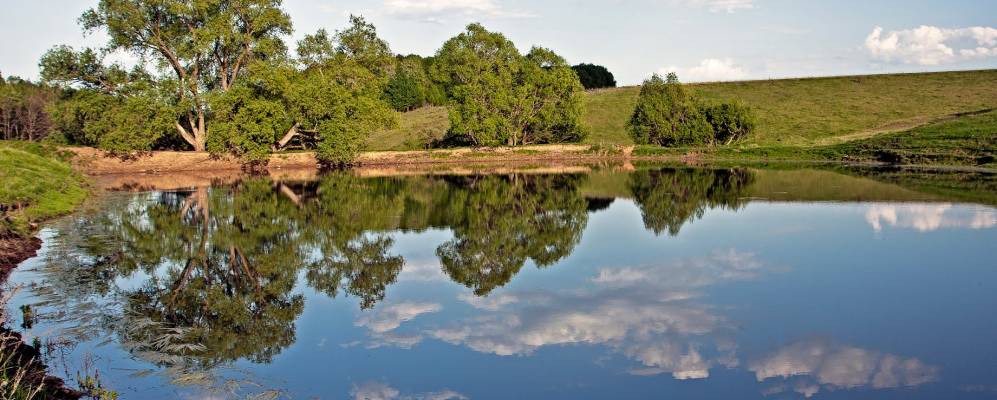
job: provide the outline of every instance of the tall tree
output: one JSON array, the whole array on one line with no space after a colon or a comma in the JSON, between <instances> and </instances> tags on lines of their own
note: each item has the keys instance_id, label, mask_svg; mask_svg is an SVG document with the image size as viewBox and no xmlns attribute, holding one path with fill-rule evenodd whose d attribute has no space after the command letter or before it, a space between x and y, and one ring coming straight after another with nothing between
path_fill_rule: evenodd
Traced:
<instances>
[{"instance_id":1,"label":"tall tree","mask_svg":"<svg viewBox=\"0 0 997 400\"><path fill-rule=\"evenodd\" d=\"M245 69L252 61L282 56L286 49L280 37L291 32L291 18L280 8L281 0L101 0L97 6L85 12L79 20L86 31L106 30L109 40L103 51L124 51L154 62L167 75L153 81L160 88L171 93L171 102L176 119L173 124L179 135L197 151L205 150L208 133L209 93L229 90L245 73ZM101 70L93 68L75 70L63 68L62 73L48 73L66 80L92 81L93 85L107 92L115 92L116 86L112 80L92 79L88 72ZM85 51L78 56L94 62L92 56ZM43 60L43 68L59 65ZM99 63L89 62L82 64L91 67Z\"/></svg>"},{"instance_id":2,"label":"tall tree","mask_svg":"<svg viewBox=\"0 0 997 400\"><path fill-rule=\"evenodd\" d=\"M481 24L470 24L466 31L447 41L438 52L432 66L432 77L444 86L451 100L449 140L453 142L491 146L580 140L581 136L579 117L581 104L578 95L582 89L576 76L561 58L549 50L535 47L527 56L521 55L513 43L502 34L488 31ZM555 128L572 134L551 134Z\"/></svg>"}]
</instances>

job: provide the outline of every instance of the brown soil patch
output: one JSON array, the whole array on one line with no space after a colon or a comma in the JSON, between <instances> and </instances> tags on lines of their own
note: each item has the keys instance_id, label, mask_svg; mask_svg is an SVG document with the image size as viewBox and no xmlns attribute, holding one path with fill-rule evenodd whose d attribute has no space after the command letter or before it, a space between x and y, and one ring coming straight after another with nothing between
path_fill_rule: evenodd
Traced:
<instances>
[{"instance_id":1,"label":"brown soil patch","mask_svg":"<svg viewBox=\"0 0 997 400\"><path fill-rule=\"evenodd\" d=\"M32 236L26 237L13 234L8 234L0 237L0 282L5 282L11 271L21 262L36 255L37 250L41 247L42 241L37 238Z\"/></svg>"}]
</instances>

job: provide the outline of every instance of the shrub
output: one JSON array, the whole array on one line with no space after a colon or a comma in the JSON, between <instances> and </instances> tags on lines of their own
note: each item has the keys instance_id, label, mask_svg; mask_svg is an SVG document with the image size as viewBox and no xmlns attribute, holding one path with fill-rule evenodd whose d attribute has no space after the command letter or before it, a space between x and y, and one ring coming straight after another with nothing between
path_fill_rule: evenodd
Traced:
<instances>
[{"instance_id":1,"label":"shrub","mask_svg":"<svg viewBox=\"0 0 997 400\"><path fill-rule=\"evenodd\" d=\"M703 108L706 119L712 127L714 134L714 144L721 145L727 145L744 138L751 134L754 130L756 126L756 119L752 109L740 101L733 101L708 105Z\"/></svg>"},{"instance_id":2,"label":"shrub","mask_svg":"<svg viewBox=\"0 0 997 400\"><path fill-rule=\"evenodd\" d=\"M655 144L663 146L684 146L710 144L713 140L713 130L705 116L699 109L692 97L679 82L677 76L672 72L663 80L657 73L643 83L634 112L628 124L628 131L636 144Z\"/></svg>"}]
</instances>

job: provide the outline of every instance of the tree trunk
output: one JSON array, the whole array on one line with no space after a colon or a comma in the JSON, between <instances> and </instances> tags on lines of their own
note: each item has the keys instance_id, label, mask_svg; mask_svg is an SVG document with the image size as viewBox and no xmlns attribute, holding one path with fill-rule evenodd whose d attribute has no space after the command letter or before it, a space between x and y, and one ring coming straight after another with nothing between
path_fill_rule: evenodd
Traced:
<instances>
[{"instance_id":1,"label":"tree trunk","mask_svg":"<svg viewBox=\"0 0 997 400\"><path fill-rule=\"evenodd\" d=\"M281 150L299 133L297 128L301 127L299 123L295 123L283 137L279 140L275 149L277 150Z\"/></svg>"},{"instance_id":2,"label":"tree trunk","mask_svg":"<svg viewBox=\"0 0 997 400\"><path fill-rule=\"evenodd\" d=\"M195 126L189 131L182 125L178 122L176 122L175 127L183 139L194 148L194 151L206 151L206 138L205 131L203 124L200 126Z\"/></svg>"}]
</instances>

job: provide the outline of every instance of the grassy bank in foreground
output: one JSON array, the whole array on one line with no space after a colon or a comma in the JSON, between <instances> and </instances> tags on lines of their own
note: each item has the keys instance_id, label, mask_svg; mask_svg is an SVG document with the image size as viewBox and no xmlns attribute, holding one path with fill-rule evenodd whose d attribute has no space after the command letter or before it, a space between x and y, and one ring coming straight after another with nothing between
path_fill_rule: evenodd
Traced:
<instances>
[{"instance_id":1,"label":"grassy bank in foreground","mask_svg":"<svg viewBox=\"0 0 997 400\"><path fill-rule=\"evenodd\" d=\"M997 70L858 76L691 84L690 89L706 100L741 99L754 109L759 117L757 131L743 144L770 146L811 146L865 138L879 134L906 130L948 115L997 108ZM639 86L591 91L585 94L583 121L590 133L585 143L628 145L633 143L625 129L639 92ZM426 134L443 134L449 125L444 107L417 110L402 114L400 129L376 133L368 142L370 150L410 150Z\"/></svg>"},{"instance_id":2,"label":"grassy bank in foreground","mask_svg":"<svg viewBox=\"0 0 997 400\"><path fill-rule=\"evenodd\" d=\"M875 136L828 145L806 146L758 146L742 145L731 147L705 149L683 148L665 148L646 146L638 147L634 152L634 156L676 155L699 151L705 158L764 160L789 160L879 162L908 165L946 165L975 166L993 168L997 167L997 110L984 113L964 115L901 132L880 134Z\"/></svg>"},{"instance_id":3,"label":"grassy bank in foreground","mask_svg":"<svg viewBox=\"0 0 997 400\"><path fill-rule=\"evenodd\" d=\"M56 148L36 143L0 141L0 183L0 209L3 217L0 221L0 234L11 234L25 235L30 233L31 223L69 213L84 200L88 193L83 176L73 170Z\"/></svg>"}]
</instances>

